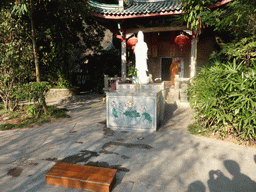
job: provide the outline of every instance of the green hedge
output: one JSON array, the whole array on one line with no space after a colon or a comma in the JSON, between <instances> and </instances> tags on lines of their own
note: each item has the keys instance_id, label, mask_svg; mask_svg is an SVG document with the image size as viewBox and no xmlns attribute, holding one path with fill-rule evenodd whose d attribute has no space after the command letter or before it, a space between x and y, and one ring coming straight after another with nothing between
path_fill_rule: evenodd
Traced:
<instances>
[{"instance_id":1,"label":"green hedge","mask_svg":"<svg viewBox=\"0 0 256 192\"><path fill-rule=\"evenodd\" d=\"M197 123L211 131L219 132L223 137L227 134L232 134L245 140L255 140L256 120L256 64L252 63L252 67L248 67L244 63L233 60L233 62L222 63L220 62L215 62L205 67L195 76L189 89L190 105L191 103L192 108L196 109L196 117Z\"/></svg>"}]
</instances>

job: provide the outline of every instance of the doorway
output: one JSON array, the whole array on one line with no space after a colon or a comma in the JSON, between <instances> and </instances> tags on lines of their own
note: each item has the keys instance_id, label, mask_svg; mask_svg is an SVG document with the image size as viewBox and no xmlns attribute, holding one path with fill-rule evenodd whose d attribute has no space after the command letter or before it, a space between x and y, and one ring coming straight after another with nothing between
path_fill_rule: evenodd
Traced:
<instances>
[{"instance_id":1,"label":"doorway","mask_svg":"<svg viewBox=\"0 0 256 192\"><path fill-rule=\"evenodd\" d=\"M171 58L161 58L161 80L164 81L170 81L170 71L169 69L173 59Z\"/></svg>"},{"instance_id":2,"label":"doorway","mask_svg":"<svg viewBox=\"0 0 256 192\"><path fill-rule=\"evenodd\" d=\"M171 80L170 75L170 69L169 71L170 66L174 60L174 58L168 57L163 57L165 58L161 58L161 77L162 81L169 81ZM184 59L181 57L180 57L175 58L179 60L182 61L178 64L181 70L180 69L179 76L180 78L184 78Z\"/></svg>"}]
</instances>

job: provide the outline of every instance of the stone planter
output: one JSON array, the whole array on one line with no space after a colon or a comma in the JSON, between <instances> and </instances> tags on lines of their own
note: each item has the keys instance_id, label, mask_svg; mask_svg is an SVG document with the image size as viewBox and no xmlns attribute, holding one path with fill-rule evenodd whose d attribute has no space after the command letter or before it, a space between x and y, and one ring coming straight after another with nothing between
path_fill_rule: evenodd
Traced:
<instances>
[{"instance_id":1,"label":"stone planter","mask_svg":"<svg viewBox=\"0 0 256 192\"><path fill-rule=\"evenodd\" d=\"M62 98L71 96L79 94L78 89L79 88L53 88L51 89L47 92L46 97L47 99L54 98Z\"/></svg>"}]
</instances>

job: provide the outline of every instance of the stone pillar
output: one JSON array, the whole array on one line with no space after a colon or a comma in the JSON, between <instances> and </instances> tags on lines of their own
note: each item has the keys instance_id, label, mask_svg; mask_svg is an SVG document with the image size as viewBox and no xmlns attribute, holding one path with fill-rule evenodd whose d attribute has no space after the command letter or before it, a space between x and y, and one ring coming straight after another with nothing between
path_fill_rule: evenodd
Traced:
<instances>
[{"instance_id":1,"label":"stone pillar","mask_svg":"<svg viewBox=\"0 0 256 192\"><path fill-rule=\"evenodd\" d=\"M174 100L177 101L179 100L179 94L180 88L179 75L175 75L175 79L174 94Z\"/></svg>"},{"instance_id":2,"label":"stone pillar","mask_svg":"<svg viewBox=\"0 0 256 192\"><path fill-rule=\"evenodd\" d=\"M108 81L108 75L104 75L104 89L102 90L107 91L108 91L109 86Z\"/></svg>"},{"instance_id":3,"label":"stone pillar","mask_svg":"<svg viewBox=\"0 0 256 192\"><path fill-rule=\"evenodd\" d=\"M176 91L177 90L180 88L179 79L179 75L175 75L175 85L174 83L175 87L174 85Z\"/></svg>"},{"instance_id":4,"label":"stone pillar","mask_svg":"<svg viewBox=\"0 0 256 192\"><path fill-rule=\"evenodd\" d=\"M194 77L196 75L196 71L197 57L197 44L198 40L197 38L193 38L191 42L191 55L190 70L190 78Z\"/></svg>"},{"instance_id":5,"label":"stone pillar","mask_svg":"<svg viewBox=\"0 0 256 192\"><path fill-rule=\"evenodd\" d=\"M127 60L126 57L126 34L127 33L123 32L123 38L121 44L121 75L122 81L125 80L126 76L126 64Z\"/></svg>"}]
</instances>

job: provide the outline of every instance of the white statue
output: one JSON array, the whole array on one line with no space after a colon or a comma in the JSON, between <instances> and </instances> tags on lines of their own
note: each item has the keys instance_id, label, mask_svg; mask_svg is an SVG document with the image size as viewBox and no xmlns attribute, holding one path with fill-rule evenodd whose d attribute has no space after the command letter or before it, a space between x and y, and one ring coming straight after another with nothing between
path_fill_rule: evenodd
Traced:
<instances>
[{"instance_id":1,"label":"white statue","mask_svg":"<svg viewBox=\"0 0 256 192\"><path fill-rule=\"evenodd\" d=\"M147 58L147 53L148 49L147 45L144 41L144 36L142 31L139 31L138 34L138 42L135 46L135 66L137 70L137 75L139 84L148 84L150 80L150 78L148 77L146 72L148 71L147 62L148 56Z\"/></svg>"}]
</instances>

